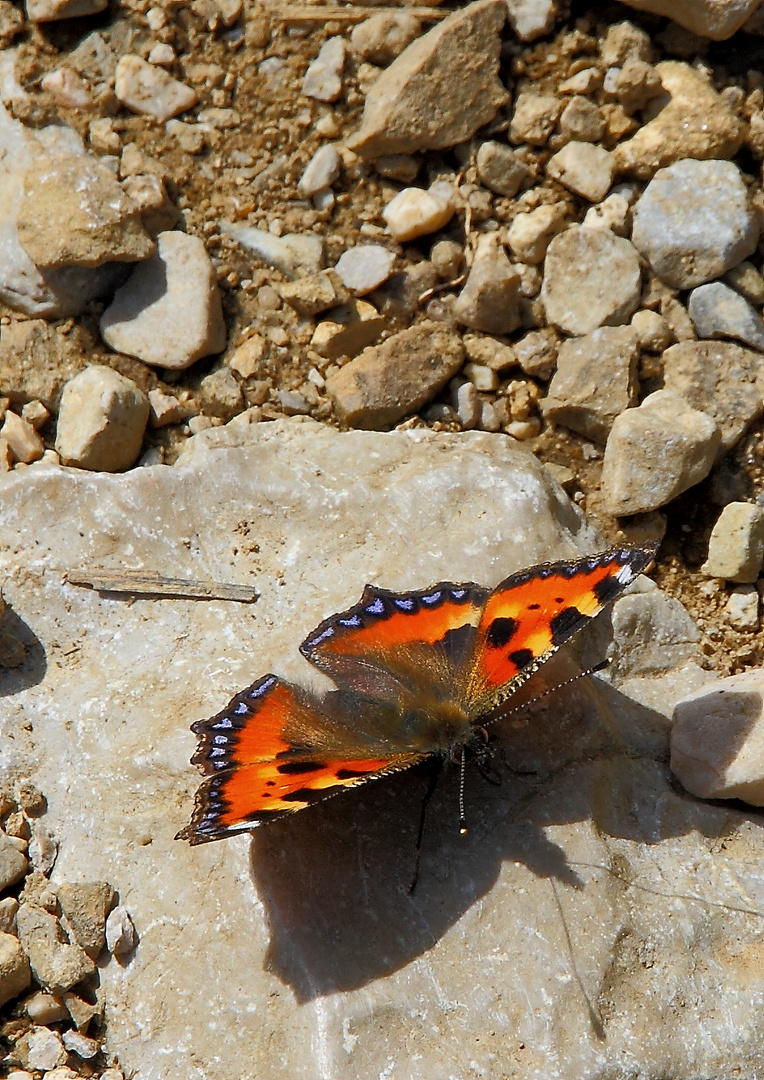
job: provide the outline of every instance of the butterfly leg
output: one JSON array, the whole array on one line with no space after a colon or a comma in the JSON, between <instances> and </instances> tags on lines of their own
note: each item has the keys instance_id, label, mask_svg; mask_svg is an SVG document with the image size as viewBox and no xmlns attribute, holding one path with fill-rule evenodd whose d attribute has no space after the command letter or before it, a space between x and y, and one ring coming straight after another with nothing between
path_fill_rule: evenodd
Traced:
<instances>
[{"instance_id":1,"label":"butterfly leg","mask_svg":"<svg viewBox=\"0 0 764 1080\"><path fill-rule=\"evenodd\" d=\"M414 869L412 880L407 895L413 895L418 879L419 873L421 852L426 815L428 804L435 790L442 769L443 763L440 758L434 758L432 764L427 787L421 804L420 817L416 845Z\"/></svg>"}]
</instances>

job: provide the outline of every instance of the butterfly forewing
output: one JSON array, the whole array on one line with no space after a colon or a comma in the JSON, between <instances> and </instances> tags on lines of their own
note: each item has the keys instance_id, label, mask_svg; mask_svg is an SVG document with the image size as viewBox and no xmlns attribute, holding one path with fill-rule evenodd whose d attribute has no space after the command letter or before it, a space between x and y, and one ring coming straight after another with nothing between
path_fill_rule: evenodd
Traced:
<instances>
[{"instance_id":1,"label":"butterfly forewing","mask_svg":"<svg viewBox=\"0 0 764 1080\"><path fill-rule=\"evenodd\" d=\"M650 544L639 547L617 548L572 562L543 564L511 576L499 585L486 601L478 631L476 648L469 677L468 696L471 715L479 717L505 700L547 659L632 582L653 560L657 545Z\"/></svg>"}]
</instances>

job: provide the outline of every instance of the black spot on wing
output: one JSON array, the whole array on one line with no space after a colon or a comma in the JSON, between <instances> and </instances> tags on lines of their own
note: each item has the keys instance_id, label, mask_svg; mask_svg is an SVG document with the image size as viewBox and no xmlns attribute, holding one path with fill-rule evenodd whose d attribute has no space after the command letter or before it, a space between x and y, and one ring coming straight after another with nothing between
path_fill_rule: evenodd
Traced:
<instances>
[{"instance_id":1,"label":"black spot on wing","mask_svg":"<svg viewBox=\"0 0 764 1080\"><path fill-rule=\"evenodd\" d=\"M552 637L552 644L559 645L566 641L582 623L586 617L575 606L570 606L561 611L550 620L550 629Z\"/></svg>"},{"instance_id":2,"label":"black spot on wing","mask_svg":"<svg viewBox=\"0 0 764 1080\"><path fill-rule=\"evenodd\" d=\"M292 792L281 795L281 802L290 802L292 801L306 803L313 803L326 798L327 794L326 789L315 789L307 787L298 789Z\"/></svg>"},{"instance_id":3,"label":"black spot on wing","mask_svg":"<svg viewBox=\"0 0 764 1080\"><path fill-rule=\"evenodd\" d=\"M368 770L357 770L344 768L336 769L335 775L338 780L345 780L369 776L370 774Z\"/></svg>"},{"instance_id":4,"label":"black spot on wing","mask_svg":"<svg viewBox=\"0 0 764 1080\"><path fill-rule=\"evenodd\" d=\"M517 631L518 625L517 621L510 617L498 617L493 620L488 628L486 636L487 644L492 648L504 648L511 640Z\"/></svg>"},{"instance_id":5,"label":"black spot on wing","mask_svg":"<svg viewBox=\"0 0 764 1080\"><path fill-rule=\"evenodd\" d=\"M624 589L624 583L615 576L604 578L596 583L593 588L593 592L600 604L604 605L617 596Z\"/></svg>"},{"instance_id":6,"label":"black spot on wing","mask_svg":"<svg viewBox=\"0 0 764 1080\"><path fill-rule=\"evenodd\" d=\"M534 655L530 649L520 649L510 653L508 658L512 661L519 670L525 667L534 660Z\"/></svg>"},{"instance_id":7,"label":"black spot on wing","mask_svg":"<svg viewBox=\"0 0 764 1080\"><path fill-rule=\"evenodd\" d=\"M313 760L301 761L283 762L277 766L277 772L284 774L298 774L319 771L326 768L326 763Z\"/></svg>"}]
</instances>

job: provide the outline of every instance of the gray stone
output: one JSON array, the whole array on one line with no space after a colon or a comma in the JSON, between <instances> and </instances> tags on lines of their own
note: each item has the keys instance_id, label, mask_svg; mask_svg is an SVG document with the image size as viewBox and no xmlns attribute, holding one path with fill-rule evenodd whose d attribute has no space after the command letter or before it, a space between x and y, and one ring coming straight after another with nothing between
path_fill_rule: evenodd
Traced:
<instances>
[{"instance_id":1,"label":"gray stone","mask_svg":"<svg viewBox=\"0 0 764 1080\"><path fill-rule=\"evenodd\" d=\"M114 902L114 890L107 882L63 882L57 888L57 896L71 934L74 940L92 959L96 959L105 945L105 928L107 916Z\"/></svg>"},{"instance_id":2,"label":"gray stone","mask_svg":"<svg viewBox=\"0 0 764 1080\"><path fill-rule=\"evenodd\" d=\"M613 676L618 679L654 677L659 674L682 668L688 661L700 658L701 632L681 602L655 588L649 588L643 591L635 591L621 597L613 604L611 617L613 632L613 645L608 653Z\"/></svg>"},{"instance_id":3,"label":"gray stone","mask_svg":"<svg viewBox=\"0 0 764 1080\"><path fill-rule=\"evenodd\" d=\"M757 588L751 584L738 586L731 591L724 609L724 614L727 621L733 628L742 631L759 629L759 594Z\"/></svg>"},{"instance_id":4,"label":"gray stone","mask_svg":"<svg viewBox=\"0 0 764 1080\"><path fill-rule=\"evenodd\" d=\"M632 241L659 277L668 284L679 289L691 288L718 277L747 258L756 248L760 230L740 171L734 163L723 161L698 161L687 159L658 171L637 203L634 214Z\"/></svg>"},{"instance_id":5,"label":"gray stone","mask_svg":"<svg viewBox=\"0 0 764 1080\"><path fill-rule=\"evenodd\" d=\"M110 952L117 957L124 957L128 955L135 949L138 942L138 936L129 913L124 906L119 905L110 912L106 922L105 929L106 943Z\"/></svg>"},{"instance_id":6,"label":"gray stone","mask_svg":"<svg viewBox=\"0 0 764 1080\"><path fill-rule=\"evenodd\" d=\"M761 669L756 669L716 681L675 706L671 734L671 768L686 789L701 798L738 798L756 806L764 806L764 686Z\"/></svg>"},{"instance_id":7,"label":"gray stone","mask_svg":"<svg viewBox=\"0 0 764 1080\"><path fill-rule=\"evenodd\" d=\"M43 988L57 994L70 989L96 970L93 962L80 946L68 942L56 917L32 903L22 903L16 917L19 938L36 980Z\"/></svg>"},{"instance_id":8,"label":"gray stone","mask_svg":"<svg viewBox=\"0 0 764 1080\"><path fill-rule=\"evenodd\" d=\"M447 148L466 141L481 127L492 120L498 110L509 98L498 76L501 42L500 33L507 14L506 0L477 0L464 8L454 12L410 45L378 78L367 95L360 130L346 142L349 148L367 158L410 153L422 150Z\"/></svg>"},{"instance_id":9,"label":"gray stone","mask_svg":"<svg viewBox=\"0 0 764 1080\"><path fill-rule=\"evenodd\" d=\"M101 317L100 328L105 341L115 350L137 357L147 363L175 369L185 369L198 359L222 351L226 342L226 330L216 275L201 238L180 232L162 232L157 238L157 251L151 258L138 265Z\"/></svg>"},{"instance_id":10,"label":"gray stone","mask_svg":"<svg viewBox=\"0 0 764 1080\"><path fill-rule=\"evenodd\" d=\"M699 286L690 293L688 301L688 311L699 338L733 338L764 352L764 322L753 306L740 294L722 282L718 281Z\"/></svg>"},{"instance_id":11,"label":"gray stone","mask_svg":"<svg viewBox=\"0 0 764 1080\"><path fill-rule=\"evenodd\" d=\"M297 278L316 273L323 268L324 256L324 246L321 238L311 234L286 234L279 237L267 231L238 223L220 222L221 232L229 235L237 242L260 258L265 264L280 270L290 278Z\"/></svg>"},{"instance_id":12,"label":"gray stone","mask_svg":"<svg viewBox=\"0 0 764 1080\"><path fill-rule=\"evenodd\" d=\"M63 1066L67 1059L67 1054L58 1031L45 1027L33 1027L30 1031L26 1032L16 1044L15 1051L18 1058L23 1065L32 1070L44 1071L50 1075L59 1066Z\"/></svg>"},{"instance_id":13,"label":"gray stone","mask_svg":"<svg viewBox=\"0 0 764 1080\"><path fill-rule=\"evenodd\" d=\"M531 169L514 150L504 144L493 141L482 142L476 156L476 166L481 182L494 193L512 198L520 188L523 182L531 176Z\"/></svg>"},{"instance_id":14,"label":"gray stone","mask_svg":"<svg viewBox=\"0 0 764 1080\"><path fill-rule=\"evenodd\" d=\"M338 179L340 172L340 157L336 146L332 144L327 144L320 147L315 153L306 167L298 183L298 190L309 197L331 186Z\"/></svg>"},{"instance_id":15,"label":"gray stone","mask_svg":"<svg viewBox=\"0 0 764 1080\"><path fill-rule=\"evenodd\" d=\"M133 382L112 369L99 365L92 365L67 383L61 398L56 433L56 449L63 463L85 469L114 472L128 468L135 462L139 454L150 411L147 395Z\"/></svg>"},{"instance_id":16,"label":"gray stone","mask_svg":"<svg viewBox=\"0 0 764 1080\"><path fill-rule=\"evenodd\" d=\"M631 327L602 327L589 334L562 342L557 357L557 369L551 381L547 397L542 401L542 412L545 417L570 428L596 442L605 443L616 417L626 409L637 404L637 366L639 355L637 337Z\"/></svg>"},{"instance_id":17,"label":"gray stone","mask_svg":"<svg viewBox=\"0 0 764 1080\"><path fill-rule=\"evenodd\" d=\"M761 415L764 408L764 374L761 355L732 343L684 341L666 350L662 358L665 388L684 397L694 407L715 418L721 432L720 453L726 452L736 443L751 422Z\"/></svg>"},{"instance_id":18,"label":"gray stone","mask_svg":"<svg viewBox=\"0 0 764 1080\"><path fill-rule=\"evenodd\" d=\"M603 544L535 458L504 435L418 431L343 434L309 420L213 428L189 440L179 466L134 470L119 478L36 466L0 480L0 530L14 536L13 549L0 551L8 602L45 645L77 641L76 658L61 649L38 680L6 698L0 721L0 746L49 796L48 816L62 835L58 880L109 880L127 901L142 938L132 963L101 968L99 994L108 1015L108 1049L126 1074L176 1080L192 1067L222 1080L270 1074L277 1045L279 1067L294 1077L379 1075L417 1046L417 1077L452 1075L534 1073L574 1080L587 1076L716 1076L720 1060L738 1063L742 1076L757 1076L762 1041L751 1037L751 1000L764 991L760 965L740 962L740 941L759 941L761 918L740 896L759 890L764 831L757 818L693 801L675 791L666 773L668 727L659 712L626 696L601 678L581 680L533 707L531 724L493 728L516 768L498 789L467 772L468 835L458 835L458 770L450 770L431 801L418 890L407 896L424 779L409 772L373 783L243 837L191 849L171 838L187 819L199 778L188 760L197 742L186 725L221 708L231 694L268 670L318 686L296 646L320 620L356 601L366 580L400 591L442 580L494 583L527 564L597 551ZM73 566L121 566L129 546L131 563L169 575L255 581L261 593L257 606L169 599L120 605L115 636L115 600L62 581L61 551ZM560 652L555 672L546 664L540 686L575 673L577 662ZM607 619L594 622L588 650L601 660L608 640ZM666 701L665 682L655 679L656 696Z\"/></svg>"},{"instance_id":19,"label":"gray stone","mask_svg":"<svg viewBox=\"0 0 764 1080\"><path fill-rule=\"evenodd\" d=\"M119 101L132 111L141 114L147 114L160 122L164 122L193 107L199 100L196 90L174 78L162 68L148 62L136 55L129 54L121 57L116 67L114 92Z\"/></svg>"},{"instance_id":20,"label":"gray stone","mask_svg":"<svg viewBox=\"0 0 764 1080\"><path fill-rule=\"evenodd\" d=\"M754 583L760 574L764 560L764 508L755 503L731 502L724 507L711 532L707 560L700 569L709 576L742 583Z\"/></svg>"},{"instance_id":21,"label":"gray stone","mask_svg":"<svg viewBox=\"0 0 764 1080\"><path fill-rule=\"evenodd\" d=\"M612 183L615 171L615 167L612 155L605 149L587 142L573 140L569 142L560 150L550 158L546 166L548 175L576 194L594 203L600 202L606 195Z\"/></svg>"},{"instance_id":22,"label":"gray stone","mask_svg":"<svg viewBox=\"0 0 764 1080\"><path fill-rule=\"evenodd\" d=\"M574 226L552 239L547 251L541 295L548 321L570 335L583 335L603 325L621 325L628 322L638 305L641 292L641 275L637 251L628 240L614 235L608 230Z\"/></svg>"},{"instance_id":23,"label":"gray stone","mask_svg":"<svg viewBox=\"0 0 764 1080\"><path fill-rule=\"evenodd\" d=\"M760 308L764 303L764 278L752 263L745 261L727 272L724 277L726 282L749 301Z\"/></svg>"},{"instance_id":24,"label":"gray stone","mask_svg":"<svg viewBox=\"0 0 764 1080\"><path fill-rule=\"evenodd\" d=\"M516 268L509 261L498 233L489 233L480 237L467 280L453 306L453 316L459 322L473 329L499 334L509 334L520 325L519 294L521 279Z\"/></svg>"},{"instance_id":25,"label":"gray stone","mask_svg":"<svg viewBox=\"0 0 764 1080\"><path fill-rule=\"evenodd\" d=\"M383 344L365 349L358 357L328 377L326 388L342 421L352 427L372 429L392 425L405 416L416 411L433 398L460 369L464 360L464 350L458 335L443 324L425 321L388 338Z\"/></svg>"},{"instance_id":26,"label":"gray stone","mask_svg":"<svg viewBox=\"0 0 764 1080\"><path fill-rule=\"evenodd\" d=\"M707 476L713 464L720 442L719 428L711 417L690 407L682 397L665 389L649 395L638 408L626 410L615 419L605 450L602 475L602 489L607 511L617 516L643 513L662 506Z\"/></svg>"},{"instance_id":27,"label":"gray stone","mask_svg":"<svg viewBox=\"0 0 764 1080\"><path fill-rule=\"evenodd\" d=\"M335 265L335 273L345 287L355 295L363 296L382 285L391 275L396 258L395 253L382 245L370 244L360 244L346 250Z\"/></svg>"},{"instance_id":28,"label":"gray stone","mask_svg":"<svg viewBox=\"0 0 764 1080\"><path fill-rule=\"evenodd\" d=\"M31 973L28 960L21 947L18 938L9 933L0 932L0 1006L18 996L28 987L31 981Z\"/></svg>"},{"instance_id":29,"label":"gray stone","mask_svg":"<svg viewBox=\"0 0 764 1080\"><path fill-rule=\"evenodd\" d=\"M302 86L302 93L319 101L330 102L335 101L342 93L342 74L345 62L347 46L343 38L336 36L328 39L322 46L317 57L310 64L303 79Z\"/></svg>"}]
</instances>

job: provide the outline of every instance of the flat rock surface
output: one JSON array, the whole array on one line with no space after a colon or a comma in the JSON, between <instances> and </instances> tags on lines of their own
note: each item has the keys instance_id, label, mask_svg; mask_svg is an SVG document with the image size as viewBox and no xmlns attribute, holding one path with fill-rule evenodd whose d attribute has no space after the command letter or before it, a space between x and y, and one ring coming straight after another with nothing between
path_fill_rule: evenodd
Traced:
<instances>
[{"instance_id":1,"label":"flat rock surface","mask_svg":"<svg viewBox=\"0 0 764 1080\"><path fill-rule=\"evenodd\" d=\"M536 706L529 727L499 732L513 772L496 788L470 772L467 783L468 836L458 833L456 776L449 772L430 805L418 891L407 896L424 778L411 773L378 782L248 836L193 849L172 839L189 815L198 778L188 761L196 741L187 728L268 669L318 685L296 647L321 618L355 601L367 580L400 590L444 579L494 582L527 563L596 550L599 543L535 458L501 435L418 432L340 434L305 420L211 429L195 438L177 467L142 468L120 478L36 465L1 481L1 536L14 535L13 548L0 547L4 594L30 642L26 665L5 675L0 761L36 775L61 844L54 880L111 882L134 919L140 943L130 959L100 970L110 1043L125 1073L150 1080L213 1075L220 1080L268 1073L276 1052L284 1075L346 1079L391 1074L402 1059L412 1080L468 1076L659 1078L677 1074L674 1063L692 1045L692 1075L720 1075L733 1059L742 1077L758 1075L764 1036L749 1025L750 1003L764 992L759 956L762 948L762 827L743 812L690 799L668 781L666 719L600 680L584 680ZM101 595L63 582L63 570L100 566L255 584L261 596L255 605ZM589 647L598 659L605 653L607 622L600 619ZM561 660L555 679L576 669L569 654Z\"/></svg>"}]
</instances>

